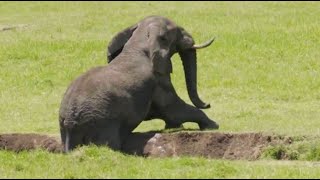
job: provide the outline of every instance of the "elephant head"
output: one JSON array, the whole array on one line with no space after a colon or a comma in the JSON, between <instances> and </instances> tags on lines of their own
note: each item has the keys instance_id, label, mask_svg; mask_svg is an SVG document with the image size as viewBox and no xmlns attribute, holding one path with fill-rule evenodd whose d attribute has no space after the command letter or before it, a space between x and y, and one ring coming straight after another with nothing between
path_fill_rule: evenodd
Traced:
<instances>
[{"instance_id":1,"label":"elephant head","mask_svg":"<svg viewBox=\"0 0 320 180\"><path fill-rule=\"evenodd\" d=\"M214 38L200 45L196 45L191 35L181 27L176 25L175 23L164 17L158 16L149 16L142 20L136 24L131 26L116 34L111 41L108 46L108 51L107 55L109 63L120 54L130 38L133 36L142 38L145 37L153 38L152 42L155 43L148 45L153 47L149 49L156 49L161 50L156 53L150 53L154 55L150 58L158 57L167 58L163 61L167 61L166 65L160 65L162 61L157 61L153 64L162 68L160 71L169 75L172 71L172 67L170 59L175 53L179 53L183 64L186 81L187 86L188 94L192 102L196 107L204 109L210 107L210 104L203 102L199 97L197 90L197 64L196 49L204 48L212 44ZM167 49L163 49L160 47L167 47ZM144 31L140 29L149 29ZM159 28L160 27L167 27L165 28ZM167 26L163 26L164 23Z\"/></svg>"}]
</instances>

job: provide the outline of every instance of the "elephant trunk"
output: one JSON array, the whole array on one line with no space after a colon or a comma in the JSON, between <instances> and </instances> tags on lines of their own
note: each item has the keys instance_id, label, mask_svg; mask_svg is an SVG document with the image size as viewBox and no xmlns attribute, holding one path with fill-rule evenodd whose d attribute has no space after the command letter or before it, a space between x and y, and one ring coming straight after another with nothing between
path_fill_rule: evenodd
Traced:
<instances>
[{"instance_id":1,"label":"elephant trunk","mask_svg":"<svg viewBox=\"0 0 320 180\"><path fill-rule=\"evenodd\" d=\"M187 88L188 94L193 104L197 107L203 109L210 108L210 104L206 103L203 102L199 97L197 90L197 63L196 58L197 60L196 54L196 50L194 49L187 49L189 50L180 51L179 54L183 63L184 70L186 81Z\"/></svg>"}]
</instances>

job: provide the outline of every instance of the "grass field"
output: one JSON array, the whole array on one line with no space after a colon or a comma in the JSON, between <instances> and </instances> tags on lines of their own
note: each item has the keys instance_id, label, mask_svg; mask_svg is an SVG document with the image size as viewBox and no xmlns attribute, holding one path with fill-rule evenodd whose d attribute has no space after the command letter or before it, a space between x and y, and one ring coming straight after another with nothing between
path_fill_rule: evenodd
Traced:
<instances>
[{"instance_id":1,"label":"grass field","mask_svg":"<svg viewBox=\"0 0 320 180\"><path fill-rule=\"evenodd\" d=\"M200 97L211 104L212 108L203 111L219 123L221 132L266 132L299 137L305 136L319 138L307 146L315 149L315 160L320 160L320 63L320 3L315 2L132 2L0 2L0 28L9 26L28 25L20 28L0 32L0 133L31 132L54 135L58 136L58 112L62 96L70 82L79 75L94 66L106 64L106 46L114 34L145 17L154 14L169 17L192 34L196 42L202 42L214 36L218 37L213 45L198 52L198 86ZM149 159L124 155L105 148L83 147L68 155L52 154L43 151L16 153L0 151L0 178L175 178L320 178L320 162L303 159L299 161L278 161L265 159L253 162L247 161L232 161L185 157L181 158ZM173 69L172 80L179 95L187 102L191 102L187 95L182 65L177 54L173 59ZM160 119L142 123L135 131L163 130L164 124ZM186 128L198 128L194 123L186 123Z\"/></svg>"}]
</instances>

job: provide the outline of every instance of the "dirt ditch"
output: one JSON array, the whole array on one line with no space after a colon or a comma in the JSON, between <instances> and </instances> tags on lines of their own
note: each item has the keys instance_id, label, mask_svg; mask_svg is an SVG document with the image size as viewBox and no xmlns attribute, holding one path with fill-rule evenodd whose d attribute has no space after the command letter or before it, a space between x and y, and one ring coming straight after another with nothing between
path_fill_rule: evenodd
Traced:
<instances>
[{"instance_id":1,"label":"dirt ditch","mask_svg":"<svg viewBox=\"0 0 320 180\"><path fill-rule=\"evenodd\" d=\"M270 145L289 144L293 143L292 138L288 137L275 136L271 135L266 135L262 133L247 133L237 134L214 132L186 132L164 133L133 133L126 141L123 146L123 152L147 157L163 157L186 156L200 156L208 158L236 159L255 160L259 158L264 148L268 147ZM59 138L50 136L30 133L31 134L0 134L0 149L10 150L12 151L19 152L23 150L32 150L38 148L45 149L51 152L57 153L61 152L61 143Z\"/></svg>"}]
</instances>

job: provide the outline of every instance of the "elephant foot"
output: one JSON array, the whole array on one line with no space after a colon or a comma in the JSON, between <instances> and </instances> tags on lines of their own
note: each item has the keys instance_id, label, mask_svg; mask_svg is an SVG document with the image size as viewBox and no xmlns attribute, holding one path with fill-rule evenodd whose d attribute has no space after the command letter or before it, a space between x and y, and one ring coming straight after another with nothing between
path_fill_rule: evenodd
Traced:
<instances>
[{"instance_id":1,"label":"elephant foot","mask_svg":"<svg viewBox=\"0 0 320 180\"><path fill-rule=\"evenodd\" d=\"M165 129L172 129L179 128L183 128L183 125L181 124L167 123L166 121Z\"/></svg>"},{"instance_id":2,"label":"elephant foot","mask_svg":"<svg viewBox=\"0 0 320 180\"><path fill-rule=\"evenodd\" d=\"M219 124L217 124L217 123L213 121L210 121L206 123L200 123L198 124L201 131L202 130L219 129Z\"/></svg>"}]
</instances>

